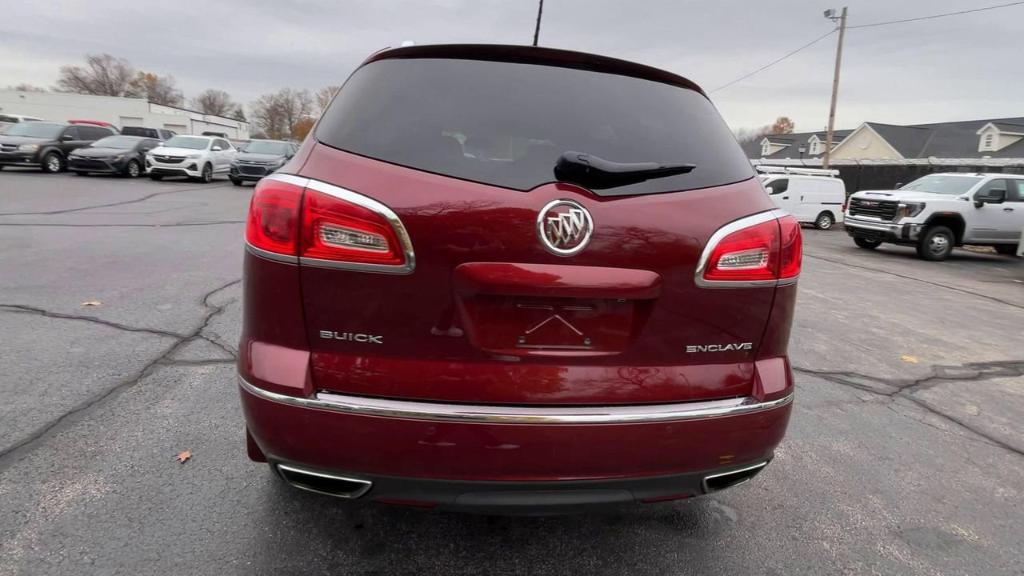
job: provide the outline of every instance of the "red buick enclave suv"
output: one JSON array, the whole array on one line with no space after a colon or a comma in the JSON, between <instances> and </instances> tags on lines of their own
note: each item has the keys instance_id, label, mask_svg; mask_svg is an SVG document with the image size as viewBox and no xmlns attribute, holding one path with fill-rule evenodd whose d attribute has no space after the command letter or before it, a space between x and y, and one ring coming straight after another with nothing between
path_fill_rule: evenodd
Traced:
<instances>
[{"instance_id":1,"label":"red buick enclave suv","mask_svg":"<svg viewBox=\"0 0 1024 576\"><path fill-rule=\"evenodd\" d=\"M293 486L331 495L415 506L505 512L569 509L584 505L673 500L720 490L751 478L769 462L787 427L794 387L786 353L802 256L797 220L776 210L716 109L695 83L666 71L611 58L547 48L481 45L444 45L394 48L374 54L352 74L291 162L256 186L248 218L244 270L244 321L238 366L250 458L269 464Z\"/></svg>"}]
</instances>

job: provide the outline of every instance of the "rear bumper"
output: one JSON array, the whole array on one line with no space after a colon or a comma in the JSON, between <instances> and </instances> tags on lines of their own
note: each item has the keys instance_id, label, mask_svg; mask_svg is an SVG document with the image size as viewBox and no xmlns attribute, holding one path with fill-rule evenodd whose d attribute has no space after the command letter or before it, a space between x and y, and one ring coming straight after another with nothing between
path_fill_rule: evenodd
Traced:
<instances>
[{"instance_id":1,"label":"rear bumper","mask_svg":"<svg viewBox=\"0 0 1024 576\"><path fill-rule=\"evenodd\" d=\"M793 395L788 368L784 376L788 382L772 388L786 390L785 395L766 401L749 398L649 406L582 407L498 407L387 400L324 393L301 397L275 393L240 379L240 393L249 433L268 461L318 473L339 475L372 484L362 499L425 502L438 507L491 511L510 511L681 498L706 493L703 482L707 477L769 462L788 425Z\"/></svg>"},{"instance_id":2,"label":"rear bumper","mask_svg":"<svg viewBox=\"0 0 1024 576\"><path fill-rule=\"evenodd\" d=\"M859 237L874 241L893 242L916 242L923 226L919 224L912 223L902 224L883 221L878 219L849 216L844 221L844 225L847 232L851 237Z\"/></svg>"}]
</instances>

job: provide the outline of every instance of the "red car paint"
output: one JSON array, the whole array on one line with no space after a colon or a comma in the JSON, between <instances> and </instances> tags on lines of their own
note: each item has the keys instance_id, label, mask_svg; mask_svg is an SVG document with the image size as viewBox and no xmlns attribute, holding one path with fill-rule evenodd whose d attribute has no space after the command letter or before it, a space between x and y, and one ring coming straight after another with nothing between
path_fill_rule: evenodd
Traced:
<instances>
[{"instance_id":1,"label":"red car paint","mask_svg":"<svg viewBox=\"0 0 1024 576\"><path fill-rule=\"evenodd\" d=\"M295 176L262 181L254 199L245 269L243 327L238 368L245 385L241 392L253 458L366 481L383 478L515 483L514 488L529 501L532 482L579 491L579 481L706 475L769 461L787 426L793 387L786 353L799 269L799 229L790 218L779 216L753 174L711 186L612 196L582 184L552 181L521 189L437 173L392 161L344 151L323 143L323 121L281 172ZM315 401L321 393L356 399L392 399L408 406L446 403L540 411L589 406L614 413L617 406L694 405L743 397L771 408L750 413L673 421L571 425L441 421L336 411L282 400L276 396ZM524 64L621 76L703 95L691 82L656 69L585 54L526 47L444 46L395 49L375 54L365 64L423 59ZM593 224L588 245L573 256L556 255L539 240L539 212L555 200L571 200L588 212ZM331 186L384 205L401 221L394 230L372 210L338 203L343 242L385 243L392 251L378 256L364 248L334 249L315 231L335 200L308 187ZM762 239L723 234L724 226L761 215L760 234L774 235L758 277L712 253L707 270L699 270L701 257L718 243L756 252ZM432 502L421 494L387 493L379 480L368 496L376 500ZM394 273L332 267L331 259L384 263ZM729 279L731 274L758 280L750 285L703 286L697 279ZM635 492L635 500L658 501L691 494L678 488L663 493ZM482 161L482 153L463 135L465 162ZM458 508L459 497L447 495L435 501ZM399 249L406 233L415 256ZM278 240L259 237L265 229Z\"/></svg>"}]
</instances>

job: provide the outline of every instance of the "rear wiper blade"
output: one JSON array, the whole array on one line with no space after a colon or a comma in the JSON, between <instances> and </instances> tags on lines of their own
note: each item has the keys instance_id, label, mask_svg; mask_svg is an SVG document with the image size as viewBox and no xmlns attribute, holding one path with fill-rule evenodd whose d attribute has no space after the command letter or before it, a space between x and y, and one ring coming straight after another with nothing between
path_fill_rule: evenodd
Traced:
<instances>
[{"instance_id":1,"label":"rear wiper blade","mask_svg":"<svg viewBox=\"0 0 1024 576\"><path fill-rule=\"evenodd\" d=\"M692 164L670 164L653 162L623 163L611 161L586 153L571 151L566 151L558 160L555 167L555 176L559 181L575 183L598 189L608 188L640 182L651 179L689 173L697 167Z\"/></svg>"}]
</instances>

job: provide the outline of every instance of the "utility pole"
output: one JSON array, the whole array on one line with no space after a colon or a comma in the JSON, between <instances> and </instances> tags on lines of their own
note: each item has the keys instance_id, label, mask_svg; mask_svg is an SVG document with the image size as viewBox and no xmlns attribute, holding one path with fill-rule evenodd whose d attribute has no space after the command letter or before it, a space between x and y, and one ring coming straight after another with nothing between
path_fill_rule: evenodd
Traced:
<instances>
[{"instance_id":1,"label":"utility pole","mask_svg":"<svg viewBox=\"0 0 1024 576\"><path fill-rule=\"evenodd\" d=\"M543 9L543 0L539 0L538 12L536 21L535 32L533 39L533 46L538 46L539 34L540 28Z\"/></svg>"},{"instance_id":2,"label":"utility pole","mask_svg":"<svg viewBox=\"0 0 1024 576\"><path fill-rule=\"evenodd\" d=\"M839 32L836 56L830 108L827 130L826 143L826 149L824 153L822 169L828 169L830 166L830 158L834 135L834 125L837 102L838 90L841 66L842 53L847 17L847 7L843 7L838 18L835 16L835 10L831 9L825 12L825 16L834 22L838 19L839 23Z\"/></svg>"}]
</instances>

